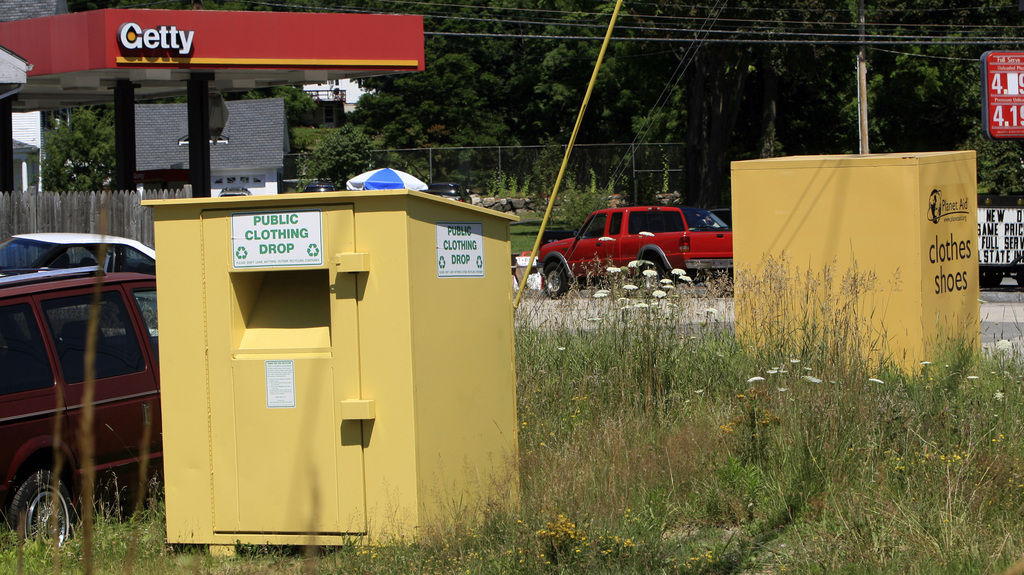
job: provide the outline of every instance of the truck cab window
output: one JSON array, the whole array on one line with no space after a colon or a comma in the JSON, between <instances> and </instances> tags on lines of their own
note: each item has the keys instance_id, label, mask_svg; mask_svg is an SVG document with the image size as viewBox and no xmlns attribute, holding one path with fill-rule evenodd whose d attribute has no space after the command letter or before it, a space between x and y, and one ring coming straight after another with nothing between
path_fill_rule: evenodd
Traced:
<instances>
[{"instance_id":1,"label":"truck cab window","mask_svg":"<svg viewBox=\"0 0 1024 575\"><path fill-rule=\"evenodd\" d=\"M588 239L602 237L604 233L606 218L606 214L602 213L594 216L585 227L583 232L580 237L582 239Z\"/></svg>"}]
</instances>

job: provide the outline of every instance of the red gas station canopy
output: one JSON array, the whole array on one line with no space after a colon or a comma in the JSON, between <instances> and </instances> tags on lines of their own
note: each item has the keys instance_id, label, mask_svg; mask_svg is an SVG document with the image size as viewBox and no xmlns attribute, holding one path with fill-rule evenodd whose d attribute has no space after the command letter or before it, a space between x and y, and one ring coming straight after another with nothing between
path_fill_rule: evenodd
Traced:
<instances>
[{"instance_id":1,"label":"red gas station canopy","mask_svg":"<svg viewBox=\"0 0 1024 575\"><path fill-rule=\"evenodd\" d=\"M27 83L14 103L15 111L59 108L112 100L112 88L119 79L135 82L135 98L139 100L185 94L185 81L196 71L212 72L211 89L226 92L287 84L320 83L337 79L424 70L423 22L421 16L272 12L240 12L193 10L133 10L109 9L0 23L0 44L32 64Z\"/></svg>"}]
</instances>

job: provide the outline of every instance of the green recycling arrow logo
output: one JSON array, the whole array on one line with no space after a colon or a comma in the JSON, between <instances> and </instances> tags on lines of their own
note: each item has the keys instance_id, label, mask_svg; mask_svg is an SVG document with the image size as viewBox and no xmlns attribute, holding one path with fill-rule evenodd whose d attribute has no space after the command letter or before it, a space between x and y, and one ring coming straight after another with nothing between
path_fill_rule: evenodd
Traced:
<instances>
[{"instance_id":1,"label":"green recycling arrow logo","mask_svg":"<svg viewBox=\"0 0 1024 575\"><path fill-rule=\"evenodd\" d=\"M476 267L479 268L483 268L483 259L481 255L476 256Z\"/></svg>"},{"instance_id":2,"label":"green recycling arrow logo","mask_svg":"<svg viewBox=\"0 0 1024 575\"><path fill-rule=\"evenodd\" d=\"M311 257L317 257L320 253L319 247L314 243L310 243L307 248L307 254Z\"/></svg>"},{"instance_id":3,"label":"green recycling arrow logo","mask_svg":"<svg viewBox=\"0 0 1024 575\"><path fill-rule=\"evenodd\" d=\"M237 248L235 253L236 259L242 260L246 259L248 255L248 251L243 245Z\"/></svg>"},{"instance_id":4,"label":"green recycling arrow logo","mask_svg":"<svg viewBox=\"0 0 1024 575\"><path fill-rule=\"evenodd\" d=\"M446 265L444 256L443 255L439 257L438 262L438 268L440 269L444 269Z\"/></svg>"}]
</instances>

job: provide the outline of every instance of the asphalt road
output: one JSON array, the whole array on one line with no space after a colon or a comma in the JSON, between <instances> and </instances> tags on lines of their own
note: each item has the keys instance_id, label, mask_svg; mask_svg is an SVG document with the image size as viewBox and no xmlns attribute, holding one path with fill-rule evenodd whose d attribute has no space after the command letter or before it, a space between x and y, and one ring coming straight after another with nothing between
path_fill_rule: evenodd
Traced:
<instances>
[{"instance_id":1,"label":"asphalt road","mask_svg":"<svg viewBox=\"0 0 1024 575\"><path fill-rule=\"evenodd\" d=\"M586 290L578 296L571 294L561 300L552 300L535 291L526 293L516 317L537 327L583 329L595 327L601 322L599 318L619 309L619 304L608 299L593 299L591 290ZM1018 287L1013 279L1006 279L1000 287L992 290L982 290L980 297L980 332L983 348L989 348L1002 339L1008 340L1019 354L1024 355L1024 288ZM734 319L732 298L708 298L696 293L694 298L685 302L673 315L684 322L696 325L712 323L731 330Z\"/></svg>"}]
</instances>

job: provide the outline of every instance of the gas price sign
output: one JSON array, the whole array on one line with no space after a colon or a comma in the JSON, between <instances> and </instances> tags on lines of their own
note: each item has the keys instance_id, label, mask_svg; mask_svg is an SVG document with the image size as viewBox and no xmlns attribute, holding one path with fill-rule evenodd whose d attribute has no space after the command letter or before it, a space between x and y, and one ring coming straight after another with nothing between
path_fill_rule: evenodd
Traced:
<instances>
[{"instance_id":1,"label":"gas price sign","mask_svg":"<svg viewBox=\"0 0 1024 575\"><path fill-rule=\"evenodd\" d=\"M982 121L987 137L994 139L1024 139L1024 52L997 52L991 51L984 53L981 57L982 92L984 100L982 107Z\"/></svg>"}]
</instances>

